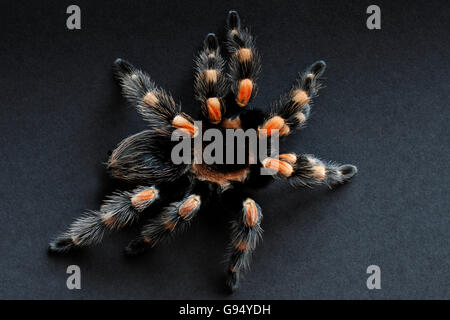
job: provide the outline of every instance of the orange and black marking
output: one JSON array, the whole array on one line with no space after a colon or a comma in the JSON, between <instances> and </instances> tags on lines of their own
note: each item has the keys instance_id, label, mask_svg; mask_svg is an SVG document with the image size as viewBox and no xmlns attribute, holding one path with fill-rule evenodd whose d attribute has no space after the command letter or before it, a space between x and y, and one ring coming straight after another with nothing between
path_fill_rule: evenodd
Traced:
<instances>
[{"instance_id":1,"label":"orange and black marking","mask_svg":"<svg viewBox=\"0 0 450 320\"><path fill-rule=\"evenodd\" d=\"M214 124L218 124L222 119L222 108L220 100L216 97L212 97L207 99L206 103L208 114L209 121Z\"/></svg>"},{"instance_id":2,"label":"orange and black marking","mask_svg":"<svg viewBox=\"0 0 450 320\"><path fill-rule=\"evenodd\" d=\"M238 50L237 50L235 54L241 63L245 63L249 62L252 58L253 57L253 53L251 49L247 48L242 48Z\"/></svg>"},{"instance_id":3,"label":"orange and black marking","mask_svg":"<svg viewBox=\"0 0 450 320\"><path fill-rule=\"evenodd\" d=\"M280 160L288 163L293 166L296 164L298 158L296 154L292 153L289 153L285 154L280 154L279 157Z\"/></svg>"},{"instance_id":4,"label":"orange and black marking","mask_svg":"<svg viewBox=\"0 0 450 320\"><path fill-rule=\"evenodd\" d=\"M214 69L208 69L203 72L204 78L207 83L215 84L217 83L217 79L220 72L218 70Z\"/></svg>"},{"instance_id":5,"label":"orange and black marking","mask_svg":"<svg viewBox=\"0 0 450 320\"><path fill-rule=\"evenodd\" d=\"M290 128L286 122L287 121L280 116L277 115L272 117L265 121L263 125L258 128L258 131L259 137L269 137L274 134L278 132L279 136L284 136L289 134L290 132Z\"/></svg>"},{"instance_id":6,"label":"orange and black marking","mask_svg":"<svg viewBox=\"0 0 450 320\"><path fill-rule=\"evenodd\" d=\"M244 240L240 240L242 241L237 242L235 246L235 248L239 251L245 251L249 250L249 246L247 242Z\"/></svg>"},{"instance_id":7,"label":"orange and black marking","mask_svg":"<svg viewBox=\"0 0 450 320\"><path fill-rule=\"evenodd\" d=\"M176 225L176 223L175 223L170 219L165 222L164 223L164 227L166 230L173 231Z\"/></svg>"},{"instance_id":8,"label":"orange and black marking","mask_svg":"<svg viewBox=\"0 0 450 320\"><path fill-rule=\"evenodd\" d=\"M252 93L254 85L252 80L247 78L240 81L238 85L238 91L236 99L236 103L241 107L245 107L248 103L252 95Z\"/></svg>"},{"instance_id":9,"label":"orange and black marking","mask_svg":"<svg viewBox=\"0 0 450 320\"><path fill-rule=\"evenodd\" d=\"M287 178L289 177L293 174L294 170L293 166L290 164L288 162L273 158L267 158L262 161L262 163L263 167L272 170L278 174L282 176Z\"/></svg>"},{"instance_id":10,"label":"orange and black marking","mask_svg":"<svg viewBox=\"0 0 450 320\"><path fill-rule=\"evenodd\" d=\"M200 196L196 195L191 195L181 205L178 210L179 215L184 219L187 220L191 218L193 214L194 214L199 210L201 203Z\"/></svg>"},{"instance_id":11,"label":"orange and black marking","mask_svg":"<svg viewBox=\"0 0 450 320\"><path fill-rule=\"evenodd\" d=\"M310 97L309 97L307 92L301 89L297 89L297 90L292 91L292 100L293 102L301 107L309 103L310 101Z\"/></svg>"},{"instance_id":12,"label":"orange and black marking","mask_svg":"<svg viewBox=\"0 0 450 320\"><path fill-rule=\"evenodd\" d=\"M151 188L145 189L139 192L131 198L131 202L132 206L136 208L140 208L147 203L154 200L158 197L158 191L156 188L152 187Z\"/></svg>"},{"instance_id":13,"label":"orange and black marking","mask_svg":"<svg viewBox=\"0 0 450 320\"><path fill-rule=\"evenodd\" d=\"M110 228L113 226L116 221L116 217L112 216L108 214L107 214L103 217L103 221L106 226Z\"/></svg>"},{"instance_id":14,"label":"orange and black marking","mask_svg":"<svg viewBox=\"0 0 450 320\"><path fill-rule=\"evenodd\" d=\"M196 137L199 133L199 131L198 127L194 125L194 124L191 118L186 115L178 114L180 115L176 115L172 121L172 126L186 133L192 137Z\"/></svg>"},{"instance_id":15,"label":"orange and black marking","mask_svg":"<svg viewBox=\"0 0 450 320\"><path fill-rule=\"evenodd\" d=\"M247 226L252 227L259 223L260 214L259 211L258 207L255 201L249 198L244 201L243 206L245 218L244 221Z\"/></svg>"},{"instance_id":16,"label":"orange and black marking","mask_svg":"<svg viewBox=\"0 0 450 320\"><path fill-rule=\"evenodd\" d=\"M144 103L151 107L155 107L158 105L159 101L158 97L157 99L156 91L150 91L148 92L147 92L143 99Z\"/></svg>"}]
</instances>

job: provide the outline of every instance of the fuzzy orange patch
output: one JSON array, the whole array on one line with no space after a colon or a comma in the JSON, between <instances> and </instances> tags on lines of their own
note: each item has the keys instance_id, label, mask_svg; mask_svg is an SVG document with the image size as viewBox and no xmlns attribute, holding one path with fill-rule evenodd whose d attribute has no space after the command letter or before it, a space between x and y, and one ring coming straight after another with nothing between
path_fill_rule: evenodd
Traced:
<instances>
[{"instance_id":1,"label":"fuzzy orange patch","mask_svg":"<svg viewBox=\"0 0 450 320\"><path fill-rule=\"evenodd\" d=\"M149 189L144 190L135 195L131 198L131 202L134 207L141 205L141 204L150 200L156 197L156 193L154 189L153 188L149 188Z\"/></svg>"},{"instance_id":2,"label":"fuzzy orange patch","mask_svg":"<svg viewBox=\"0 0 450 320\"><path fill-rule=\"evenodd\" d=\"M304 113L300 112L298 112L295 116L299 122L300 123L304 123L306 121L306 117Z\"/></svg>"},{"instance_id":3,"label":"fuzzy orange patch","mask_svg":"<svg viewBox=\"0 0 450 320\"><path fill-rule=\"evenodd\" d=\"M326 170L325 166L321 165L317 165L312 167L313 174L312 174L314 178L318 179L319 180L324 180L326 177Z\"/></svg>"},{"instance_id":4,"label":"fuzzy orange patch","mask_svg":"<svg viewBox=\"0 0 450 320\"><path fill-rule=\"evenodd\" d=\"M207 106L209 119L211 123L216 124L220 122L222 117L221 110L221 105L219 99L215 97L211 98L208 98L206 102Z\"/></svg>"},{"instance_id":5,"label":"fuzzy orange patch","mask_svg":"<svg viewBox=\"0 0 450 320\"><path fill-rule=\"evenodd\" d=\"M262 137L268 137L275 133L276 131L280 132L280 137L281 135L281 130L283 129L285 134L286 134L286 130L282 128L285 127L285 121L282 117L278 116L273 116L273 117L267 120L262 126L262 127L258 128L259 136ZM259 130L266 130L266 132L262 131ZM287 131L288 129L289 131L289 127L287 127Z\"/></svg>"},{"instance_id":6,"label":"fuzzy orange patch","mask_svg":"<svg viewBox=\"0 0 450 320\"><path fill-rule=\"evenodd\" d=\"M218 71L214 69L208 69L204 71L205 78L206 82L216 83L217 81Z\"/></svg>"},{"instance_id":7,"label":"fuzzy orange patch","mask_svg":"<svg viewBox=\"0 0 450 320\"><path fill-rule=\"evenodd\" d=\"M270 169L285 177L290 177L292 174L294 169L293 168L289 163L275 159L271 158L267 158L262 161L262 164L265 169L266 168Z\"/></svg>"},{"instance_id":8,"label":"fuzzy orange patch","mask_svg":"<svg viewBox=\"0 0 450 320\"><path fill-rule=\"evenodd\" d=\"M172 125L176 128L181 130L187 133L192 137L196 137L198 134L198 128L192 123L184 117L181 115L176 115L172 121Z\"/></svg>"},{"instance_id":9,"label":"fuzzy orange patch","mask_svg":"<svg viewBox=\"0 0 450 320\"><path fill-rule=\"evenodd\" d=\"M258 220L258 210L254 200L250 199L246 199L243 204L245 215L245 222L247 226L251 227L257 224Z\"/></svg>"},{"instance_id":10,"label":"fuzzy orange patch","mask_svg":"<svg viewBox=\"0 0 450 320\"><path fill-rule=\"evenodd\" d=\"M158 103L159 101L155 94L153 92L149 91L144 97L143 100L145 103L151 107L155 107Z\"/></svg>"},{"instance_id":11,"label":"fuzzy orange patch","mask_svg":"<svg viewBox=\"0 0 450 320\"><path fill-rule=\"evenodd\" d=\"M301 106L303 106L310 102L310 98L308 95L304 90L299 89L292 91L292 100L297 104Z\"/></svg>"},{"instance_id":12,"label":"fuzzy orange patch","mask_svg":"<svg viewBox=\"0 0 450 320\"><path fill-rule=\"evenodd\" d=\"M294 153L291 153L287 154L280 154L279 157L280 160L287 162L292 165L294 165L297 161L297 157Z\"/></svg>"},{"instance_id":13,"label":"fuzzy orange patch","mask_svg":"<svg viewBox=\"0 0 450 320\"><path fill-rule=\"evenodd\" d=\"M199 196L191 196L181 205L179 209L179 213L181 217L185 218L189 217L192 212L199 207L201 202Z\"/></svg>"},{"instance_id":14,"label":"fuzzy orange patch","mask_svg":"<svg viewBox=\"0 0 450 320\"><path fill-rule=\"evenodd\" d=\"M251 49L247 48L242 48L238 50L237 50L235 54L236 54L241 62L246 62L252 59L253 53Z\"/></svg>"},{"instance_id":15,"label":"fuzzy orange patch","mask_svg":"<svg viewBox=\"0 0 450 320\"><path fill-rule=\"evenodd\" d=\"M244 79L240 81L239 86L238 95L236 99L237 104L241 107L245 107L248 103L251 97L252 92L253 88L253 82L249 79Z\"/></svg>"}]
</instances>

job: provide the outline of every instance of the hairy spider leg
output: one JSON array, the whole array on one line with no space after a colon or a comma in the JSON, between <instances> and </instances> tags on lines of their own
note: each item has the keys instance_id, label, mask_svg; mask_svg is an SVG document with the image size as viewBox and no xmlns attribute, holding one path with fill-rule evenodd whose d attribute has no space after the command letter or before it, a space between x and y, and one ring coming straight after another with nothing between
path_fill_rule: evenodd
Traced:
<instances>
[{"instance_id":1,"label":"hairy spider leg","mask_svg":"<svg viewBox=\"0 0 450 320\"><path fill-rule=\"evenodd\" d=\"M167 129L167 127L174 127L183 131L193 137L198 136L198 128L194 125L194 121L189 115L181 112L181 106L175 103L171 95L167 93L162 89L157 87L148 74L136 68L128 62L120 58L115 60L113 67L116 76L119 81L123 94L130 102L136 106L138 111L149 124L151 128L162 129Z\"/></svg>"},{"instance_id":2,"label":"hairy spider leg","mask_svg":"<svg viewBox=\"0 0 450 320\"><path fill-rule=\"evenodd\" d=\"M220 53L220 49L217 37L213 33L209 33L205 38L202 50L199 53L195 62L195 76L194 89L197 100L200 100L203 117L213 124L219 124L222 120L226 109L224 100L228 92L228 86L227 79L224 73L225 62Z\"/></svg>"},{"instance_id":3,"label":"hairy spider leg","mask_svg":"<svg viewBox=\"0 0 450 320\"><path fill-rule=\"evenodd\" d=\"M325 162L309 154L297 155L293 153L279 155L279 159L271 158L267 158L262 161L263 168L264 167L271 170L279 176L288 180L294 187L315 185L320 184L325 184L330 186L344 183L350 179L357 173L357 167L348 164L344 165L340 165L332 162Z\"/></svg>"},{"instance_id":4,"label":"hairy spider leg","mask_svg":"<svg viewBox=\"0 0 450 320\"><path fill-rule=\"evenodd\" d=\"M142 228L140 235L135 239L131 241L125 249L125 253L128 255L136 255L142 253L147 249L156 245L161 242L169 240L176 232L180 232L186 229L189 225L192 219L200 209L201 205L201 197L196 194L188 194L182 199L183 200L170 203L170 205L163 209L161 213Z\"/></svg>"},{"instance_id":5,"label":"hairy spider leg","mask_svg":"<svg viewBox=\"0 0 450 320\"><path fill-rule=\"evenodd\" d=\"M251 198L248 198L243 201L241 210L236 219L232 222L231 231L231 240L228 252L228 264L226 286L232 292L238 288L241 273L249 266L251 255L259 241L262 239L262 233L263 231L261 227L262 213L260 206Z\"/></svg>"},{"instance_id":6,"label":"hairy spider leg","mask_svg":"<svg viewBox=\"0 0 450 320\"><path fill-rule=\"evenodd\" d=\"M127 191L115 192L105 200L99 211L90 211L77 219L71 224L67 231L62 234L50 243L48 248L50 252L63 252L78 247L87 246L100 243L106 231L111 230L119 230L126 226L131 224L138 219L141 213L159 198L159 191L153 186L141 186L130 192Z\"/></svg>"},{"instance_id":7,"label":"hairy spider leg","mask_svg":"<svg viewBox=\"0 0 450 320\"><path fill-rule=\"evenodd\" d=\"M230 55L229 66L229 77L231 84L231 90L234 95L235 102L241 108L246 107L257 92L257 78L261 69L261 58L255 47L254 40L252 36L246 28L242 28L240 18L236 11L230 11L227 20L227 40L226 45Z\"/></svg>"},{"instance_id":8,"label":"hairy spider leg","mask_svg":"<svg viewBox=\"0 0 450 320\"><path fill-rule=\"evenodd\" d=\"M282 95L278 101L274 103L270 115L265 119L263 124L259 128L267 131L260 131L260 136L269 136L278 130L280 136L285 136L291 133L298 128L302 128L305 124L310 115L310 112L312 100L317 94L322 85L320 79L325 70L326 66L325 61L317 61L310 66L299 78L288 92Z\"/></svg>"}]
</instances>

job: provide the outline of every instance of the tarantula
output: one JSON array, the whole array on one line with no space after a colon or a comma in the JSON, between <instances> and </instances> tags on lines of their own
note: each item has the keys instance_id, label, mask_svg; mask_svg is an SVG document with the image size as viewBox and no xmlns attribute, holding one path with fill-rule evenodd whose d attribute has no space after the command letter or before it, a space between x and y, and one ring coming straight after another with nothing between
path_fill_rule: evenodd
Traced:
<instances>
[{"instance_id":1,"label":"tarantula","mask_svg":"<svg viewBox=\"0 0 450 320\"><path fill-rule=\"evenodd\" d=\"M262 187L277 177L289 181L294 187L321 184L333 185L346 182L356 174L357 168L352 165L340 165L322 161L309 154L285 153L250 162L248 153L245 163L238 164L174 163L171 159L171 152L176 142L171 139L173 131L180 131L189 139L194 139L199 133L209 128L239 130L255 129L261 140L273 135L284 137L303 127L310 115L311 101L321 87L320 78L325 69L325 62L319 61L312 64L299 78L290 90L272 105L271 112L267 114L260 110L250 108L249 104L257 91L257 78L260 71L261 60L249 31L242 26L237 11L230 11L227 18L226 47L229 55L227 71L225 61L221 55L218 39L213 33L208 34L196 59L194 91L201 106L200 115L202 126L198 126L190 116L182 112L180 107L167 92L156 86L147 74L121 59L114 61L115 75L119 81L124 95L148 123L148 129L124 139L110 155L107 165L112 176L135 185L135 189L128 191L117 191L107 198L98 211L91 211L74 221L67 230L49 244L49 252L64 252L71 249L99 243L107 230L118 230L138 220L150 208L160 212L155 216L150 216L140 233L125 249L126 255L135 255L168 239L178 230L185 229L201 208L206 208L209 202L226 201L232 207L236 208L232 225L226 285L233 292L238 286L241 272L248 266L250 257L262 235L261 221L263 216L260 206L247 195L255 187ZM261 175L261 168L272 172L273 176ZM226 144L224 152L231 152Z\"/></svg>"}]
</instances>

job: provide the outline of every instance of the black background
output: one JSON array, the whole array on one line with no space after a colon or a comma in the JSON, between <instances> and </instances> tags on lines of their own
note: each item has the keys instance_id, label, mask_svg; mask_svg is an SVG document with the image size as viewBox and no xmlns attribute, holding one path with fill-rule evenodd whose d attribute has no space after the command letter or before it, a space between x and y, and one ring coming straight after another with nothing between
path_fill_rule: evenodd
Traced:
<instances>
[{"instance_id":1,"label":"black background","mask_svg":"<svg viewBox=\"0 0 450 320\"><path fill-rule=\"evenodd\" d=\"M95 298L154 299L236 298L244 299L323 299L450 298L449 257L449 104L449 1L298 1L38 1L2 1L0 8L0 137L1 144L0 225L0 298L79 299ZM314 61L322 59L328 63L326 87L316 101L308 128L298 133L283 144L285 150L313 153L321 158L358 165L359 173L351 183L337 189L295 190L280 181L254 194L254 199L264 208L264 242L257 248L251 268L237 293L229 297L223 289L223 256L228 240L228 218L226 205L215 212L202 212L189 231L167 245L156 248L144 256L130 260L123 256L122 249L139 229L133 228L109 237L101 245L62 257L49 257L46 253L47 243L86 209L97 209L105 196L114 190L115 182L108 177L103 165L109 151L122 139L145 128L145 124L123 99L112 76L111 65L115 58L122 57L149 72L157 83L170 91L189 113L198 109L192 93L192 61L207 32L217 32L222 38L225 18L229 9L236 9L257 38L257 45L263 58L263 72L259 82L260 91L253 105L264 108L289 86L296 75ZM80 5L82 13L82 30L70 31L66 29L66 7L73 3ZM82 272L82 290L66 289L66 267L71 264L80 265ZM366 7L378 3L382 12L382 30L366 29ZM382 290L368 290L366 268L373 264L381 266Z\"/></svg>"}]
</instances>

